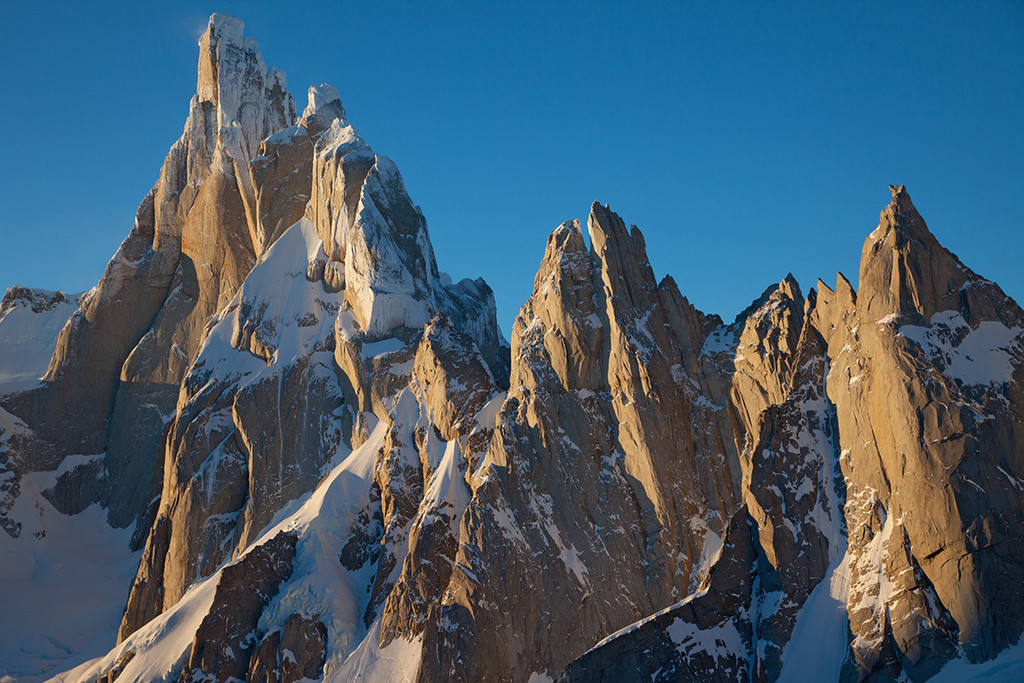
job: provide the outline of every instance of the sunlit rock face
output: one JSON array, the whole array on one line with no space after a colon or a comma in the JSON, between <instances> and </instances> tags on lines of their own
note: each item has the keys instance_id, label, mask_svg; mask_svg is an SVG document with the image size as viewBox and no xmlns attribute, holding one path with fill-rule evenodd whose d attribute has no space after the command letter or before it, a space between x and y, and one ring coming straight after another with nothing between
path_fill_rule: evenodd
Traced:
<instances>
[{"instance_id":1,"label":"sunlit rock face","mask_svg":"<svg viewBox=\"0 0 1024 683\"><path fill-rule=\"evenodd\" d=\"M295 107L281 71L265 66L254 41L242 35L242 23L233 18L214 14L200 42L197 93L192 99L184 132L168 153L156 184L140 206L133 229L111 261L100 283L85 295L61 332L43 384L34 389L4 398L5 409L36 424L33 442L21 450L23 469L54 469L65 455L105 453L99 497L70 501L74 510L97 500L107 506L113 525L149 524L153 500L159 493L159 443L174 411L179 385L204 339L207 320L229 301L257 260L248 205L252 204L255 190L248 167L264 138L295 121Z\"/></svg>"},{"instance_id":2,"label":"sunlit rock face","mask_svg":"<svg viewBox=\"0 0 1024 683\"><path fill-rule=\"evenodd\" d=\"M1021 547L1015 542L1024 519L1019 479L1024 472L1021 394L1023 311L996 286L972 272L934 239L902 186L892 188L893 201L882 213L879 226L865 241L860 272L860 289L854 301L838 298L828 315L837 321L828 346L832 365L827 388L837 407L843 470L848 487L847 520L851 530L850 571L850 627L855 639L847 666L862 673L884 670L897 677L901 668L916 679L928 676L961 647L972 660L987 659L1018 638L1024 622L1020 609L1007 596L1022 578Z\"/></svg>"},{"instance_id":3,"label":"sunlit rock face","mask_svg":"<svg viewBox=\"0 0 1024 683\"><path fill-rule=\"evenodd\" d=\"M1021 389L1024 335L1021 308L994 284L973 273L935 240L901 185L863 248L858 293L841 275L834 290L819 282L801 307L795 283L785 281L762 297L762 308L749 317L736 352L732 402L746 423L742 489L755 545L748 573L736 577L727 589L705 587L676 607L599 645L565 669L571 680L614 680L614 673L636 665L639 650L661 664L657 678L755 680L826 675L844 680L926 680L957 656L983 662L1017 641L1024 626L1012 587L1022 579L1017 535L1022 524ZM823 643L838 606L842 623L829 658L805 648ZM747 551L741 525L729 527L737 536L711 570ZM745 596L742 605L716 607L710 621L701 606L722 593Z\"/></svg>"},{"instance_id":4,"label":"sunlit rock face","mask_svg":"<svg viewBox=\"0 0 1024 683\"><path fill-rule=\"evenodd\" d=\"M1020 639L1024 470L1024 312L995 285L972 272L937 242L901 186L864 244L859 281L803 289L791 275L772 285L730 324L694 308L669 277L655 278L642 233L597 202L585 222L565 221L548 238L532 288L505 343L497 325L493 294L482 278L454 283L438 268L424 215L411 199L397 166L363 140L331 85L313 86L300 116L281 72L268 66L238 20L214 14L200 40L197 85L184 130L99 284L83 296L14 288L0 305L0 592L19 585L6 604L67 646L53 656L12 632L7 676L75 681L528 680L926 680L954 659L991 660ZM52 588L74 573L99 597L69 617Z\"/></svg>"}]
</instances>

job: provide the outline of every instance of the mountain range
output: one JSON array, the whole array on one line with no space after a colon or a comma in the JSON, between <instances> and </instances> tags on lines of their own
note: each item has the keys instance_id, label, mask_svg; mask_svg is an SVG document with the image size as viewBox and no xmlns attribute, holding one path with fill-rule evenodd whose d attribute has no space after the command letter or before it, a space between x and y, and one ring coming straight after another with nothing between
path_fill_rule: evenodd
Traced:
<instances>
[{"instance_id":1,"label":"mountain range","mask_svg":"<svg viewBox=\"0 0 1024 683\"><path fill-rule=\"evenodd\" d=\"M596 201L585 222L565 221L549 235L532 290L506 339L498 328L493 293L483 279L454 281L436 263L424 215L409 196L397 166L362 140L331 85L313 87L300 114L282 71L268 66L239 20L215 13L199 42L197 87L186 122L129 232L94 289L77 295L12 287L0 303L0 611L0 681L765 681L1021 680L1024 673L1024 311L994 283L973 272L933 237L904 186L898 186L863 246L857 290L844 276L803 289L791 275L768 287L731 323L695 309L669 277L655 278L641 231Z\"/></svg>"}]
</instances>

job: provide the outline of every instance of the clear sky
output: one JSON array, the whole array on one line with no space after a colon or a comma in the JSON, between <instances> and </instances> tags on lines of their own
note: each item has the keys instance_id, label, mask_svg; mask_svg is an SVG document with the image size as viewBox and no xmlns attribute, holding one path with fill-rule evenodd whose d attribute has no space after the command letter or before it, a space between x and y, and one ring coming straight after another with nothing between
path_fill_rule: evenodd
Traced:
<instances>
[{"instance_id":1,"label":"clear sky","mask_svg":"<svg viewBox=\"0 0 1024 683\"><path fill-rule=\"evenodd\" d=\"M585 219L591 201L600 200L644 231L655 275L671 274L696 306L730 319L772 282L792 271L805 290L819 277L832 284L839 269L855 281L862 243L889 199L888 184L905 184L933 232L971 268L996 281L1019 302L1024 295L1024 3L602 3L336 2L246 3L224 2L45 3L5 2L0 13L3 161L0 165L0 290L14 284L78 291L91 287L131 226L136 206L156 179L165 153L181 133L195 85L198 37L211 11L234 13L260 45L266 62L284 69L301 112L309 85L327 82L339 88L351 121L376 151L397 161L413 199L426 214L440 268L456 278L484 276L495 291L504 332L529 294L547 234L565 218Z\"/></svg>"}]
</instances>

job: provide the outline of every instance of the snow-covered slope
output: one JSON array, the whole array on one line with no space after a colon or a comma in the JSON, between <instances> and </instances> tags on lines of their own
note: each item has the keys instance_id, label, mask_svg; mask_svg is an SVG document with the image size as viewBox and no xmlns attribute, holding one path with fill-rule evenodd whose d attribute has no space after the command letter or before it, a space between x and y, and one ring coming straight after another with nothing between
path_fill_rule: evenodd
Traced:
<instances>
[{"instance_id":1,"label":"snow-covered slope","mask_svg":"<svg viewBox=\"0 0 1024 683\"><path fill-rule=\"evenodd\" d=\"M67 295L61 292L15 287L8 290L0 304L0 385L21 380L37 380L45 374L56 346L58 334L78 307L79 295Z\"/></svg>"},{"instance_id":2,"label":"snow-covered slope","mask_svg":"<svg viewBox=\"0 0 1024 683\"><path fill-rule=\"evenodd\" d=\"M139 560L139 553L130 551L128 546L133 530L111 528L102 509L96 504L76 515L68 516L57 511L41 492L51 488L62 472L89 465L89 458L72 456L65 459L59 472L33 474L20 479L21 494L8 516L21 525L21 534L16 538L0 532L0 681L43 680L80 662L106 653L116 635L123 608L123 603Z\"/></svg>"},{"instance_id":3,"label":"snow-covered slope","mask_svg":"<svg viewBox=\"0 0 1024 683\"><path fill-rule=\"evenodd\" d=\"M330 615L330 628L334 631L332 641L347 645L356 640L364 629L359 622L367 577L348 572L333 560L340 554L358 514L368 504L376 453L383 441L387 425L380 423L365 443L334 466L321 485L312 493L293 503L281 513L282 519L272 524L248 547L252 550L283 531L297 533L299 541L292 577L268 606L264 617L271 622L281 611ZM176 605L149 623L107 654L57 677L61 681L75 681L97 677L109 671L128 651L137 653L120 672L118 681L139 682L175 678L188 656L196 632L211 606L221 574L220 570L194 583Z\"/></svg>"}]
</instances>

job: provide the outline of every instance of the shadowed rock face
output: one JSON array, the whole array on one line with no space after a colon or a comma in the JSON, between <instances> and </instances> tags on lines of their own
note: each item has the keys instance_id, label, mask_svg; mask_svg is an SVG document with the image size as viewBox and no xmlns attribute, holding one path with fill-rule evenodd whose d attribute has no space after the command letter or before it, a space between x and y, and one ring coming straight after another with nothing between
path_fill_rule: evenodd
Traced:
<instances>
[{"instance_id":1,"label":"shadowed rock face","mask_svg":"<svg viewBox=\"0 0 1024 683\"><path fill-rule=\"evenodd\" d=\"M278 590L279 585L291 574L295 553L296 537L289 534L281 534L249 551L239 562L228 566L222 571L212 605L196 632L188 662L179 679L183 683L195 680L218 680L243 679L249 669L250 655L255 648L255 633L262 610Z\"/></svg>"},{"instance_id":2,"label":"shadowed rock face","mask_svg":"<svg viewBox=\"0 0 1024 683\"><path fill-rule=\"evenodd\" d=\"M84 678L143 680L143 662L159 659L201 578L217 589L165 674L179 680L528 680L535 674L570 680L774 680L798 675L825 598L841 649L826 677L848 680L926 680L960 652L979 662L1017 641L1024 627L1018 589L1024 580L1024 400L1024 310L938 244L901 186L864 245L857 293L845 278L804 292L791 275L769 288L729 325L692 307L670 278L655 279L640 230L595 202L585 226L569 220L550 234L533 289L512 327L511 348L500 341L492 293L482 279L452 283L437 267L424 218L392 161L374 152L350 123L334 87L316 86L299 118L281 72L267 67L239 21L215 14L200 42L197 89L182 138L175 144L127 239L61 332L43 381L0 386L0 526L13 538L22 528L11 514L26 473L55 472L42 496L69 515L100 502L116 527L137 523L135 545L144 548L118 635L123 644L83 673ZM44 315L67 302L54 295L11 290L0 309Z\"/></svg>"},{"instance_id":3,"label":"shadowed rock face","mask_svg":"<svg viewBox=\"0 0 1024 683\"><path fill-rule=\"evenodd\" d=\"M250 682L283 683L293 683L304 680L320 680L323 674L327 642L327 630L321 622L296 613L291 615L280 629L276 629L267 634L253 652L245 679Z\"/></svg>"},{"instance_id":4,"label":"shadowed rock face","mask_svg":"<svg viewBox=\"0 0 1024 683\"><path fill-rule=\"evenodd\" d=\"M721 556L711 569L697 592L680 603L659 612L626 629L623 633L614 634L570 664L561 679L571 681L607 681L640 680L669 681L750 681L751 677L749 662L757 638L750 620L757 598L755 580L761 559L753 534L757 532L753 521L742 508L734 517L726 531ZM710 642L713 647L701 647Z\"/></svg>"}]
</instances>

